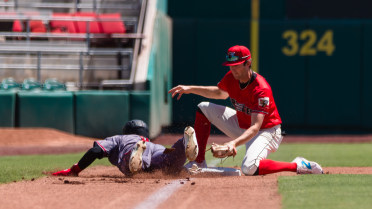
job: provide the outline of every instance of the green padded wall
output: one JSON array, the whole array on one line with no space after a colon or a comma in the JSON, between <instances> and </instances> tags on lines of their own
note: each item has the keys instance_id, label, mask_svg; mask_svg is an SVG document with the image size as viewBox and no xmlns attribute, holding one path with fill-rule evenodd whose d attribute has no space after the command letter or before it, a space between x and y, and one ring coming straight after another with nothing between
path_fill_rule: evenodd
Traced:
<instances>
[{"instance_id":1,"label":"green padded wall","mask_svg":"<svg viewBox=\"0 0 372 209\"><path fill-rule=\"evenodd\" d=\"M309 125L313 126L347 128L360 127L361 87L361 35L362 33L360 24L343 22L327 21L315 21L309 23L309 27L317 32L317 34L322 34L327 30L332 30L334 34L334 44L336 48L332 56L327 56L323 53L319 53L315 56L311 56L308 63L309 69L309 88L307 89L309 96L308 102Z\"/></svg>"},{"instance_id":2,"label":"green padded wall","mask_svg":"<svg viewBox=\"0 0 372 209\"><path fill-rule=\"evenodd\" d=\"M237 18L249 18L251 15L251 0L232 0L228 1L224 0L202 0L204 1L196 0L168 0L169 14L172 18ZM260 19L280 19L285 17L286 7L286 0L260 0Z\"/></svg>"},{"instance_id":3,"label":"green padded wall","mask_svg":"<svg viewBox=\"0 0 372 209\"><path fill-rule=\"evenodd\" d=\"M286 17L286 13L285 15L286 9L286 0L261 0L260 3L260 18L261 20L266 19L282 19Z\"/></svg>"},{"instance_id":4,"label":"green padded wall","mask_svg":"<svg viewBox=\"0 0 372 209\"><path fill-rule=\"evenodd\" d=\"M15 125L15 116L16 98L16 92L10 91L0 91L0 127L14 127Z\"/></svg>"},{"instance_id":5,"label":"green padded wall","mask_svg":"<svg viewBox=\"0 0 372 209\"><path fill-rule=\"evenodd\" d=\"M130 109L129 116L131 120L134 119L139 119L144 121L148 124L150 124L150 92L148 91L134 91L130 92Z\"/></svg>"},{"instance_id":6,"label":"green padded wall","mask_svg":"<svg viewBox=\"0 0 372 209\"><path fill-rule=\"evenodd\" d=\"M175 37L173 44L173 87L180 84L189 85L217 85L230 68L221 65L225 60L225 56L228 48L234 45L245 45L249 48L250 22L248 19L240 18L242 19L203 19L197 20L174 19L173 23L174 27L174 32L173 37ZM197 104L202 101L210 101L207 99L199 96L191 95L183 95L179 101L173 98L173 122L184 126L194 120L196 107ZM215 103L226 105L230 105L229 100L214 100ZM228 25L228 30L224 29Z\"/></svg>"},{"instance_id":7,"label":"green padded wall","mask_svg":"<svg viewBox=\"0 0 372 209\"><path fill-rule=\"evenodd\" d=\"M306 58L298 55L292 56L287 56L282 53L282 47L286 45L286 41L282 39L282 33L285 31L294 29L298 31L304 30L306 28L303 23L280 21L262 21L260 24L260 51L259 73L264 76L271 86L273 91L275 101L282 119L284 127L289 126L303 126L306 122L307 115L306 113L307 95L305 91L308 85L306 75L307 77Z\"/></svg>"},{"instance_id":8,"label":"green padded wall","mask_svg":"<svg viewBox=\"0 0 372 209\"><path fill-rule=\"evenodd\" d=\"M314 130L341 130L345 127L356 129L360 128L361 122L361 114L360 109L362 105L361 101L362 83L368 83L361 80L362 35L361 24L357 22L335 21L261 21L260 30L260 72L269 82L273 89L275 100L282 118L284 127L313 129ZM318 44L327 31L332 31L333 35L329 42L323 42L327 45L331 43L336 48L327 55L327 51L319 50ZM295 43L299 46L292 55L287 55L283 52L283 48L294 49L289 43L290 38L284 38L284 34L290 31L297 36ZM315 54L301 55L300 52L307 45ZM309 34L315 35L311 39Z\"/></svg>"},{"instance_id":9,"label":"green padded wall","mask_svg":"<svg viewBox=\"0 0 372 209\"><path fill-rule=\"evenodd\" d=\"M370 61L372 54L372 21L368 19L319 19L312 15L310 19L290 17L288 0L269 1L260 1L259 56L259 73L263 75L272 86L275 100L282 118L284 129L291 129L290 133L354 133L371 132L372 124L372 98L369 94L372 90L372 84L369 80L372 76L372 65ZM169 13L173 20L174 25L173 30L173 87L179 84L192 85L215 85L222 76L223 67L218 65L224 58L225 48L232 44L244 44L250 47L250 20L251 14L250 7L251 1L203 1L183 1L169 0ZM206 99L193 95L184 95L180 101L173 99L173 125L193 123L196 106L199 102ZM329 18L337 14L328 10Z\"/></svg>"},{"instance_id":10,"label":"green padded wall","mask_svg":"<svg viewBox=\"0 0 372 209\"><path fill-rule=\"evenodd\" d=\"M232 0L228 1L222 0L202 0L204 1L196 0L168 0L168 7L169 15L173 18L185 17L206 18L245 18L250 17L251 4L251 0Z\"/></svg>"},{"instance_id":11,"label":"green padded wall","mask_svg":"<svg viewBox=\"0 0 372 209\"><path fill-rule=\"evenodd\" d=\"M76 122L76 134L102 139L110 136L117 135L122 133L122 128L129 119L129 96L128 92L122 91L81 91L79 92L75 92Z\"/></svg>"},{"instance_id":12,"label":"green padded wall","mask_svg":"<svg viewBox=\"0 0 372 209\"><path fill-rule=\"evenodd\" d=\"M371 94L372 90L372 83L370 79L372 78L372 64L371 60L372 54L372 41L370 37L372 37L372 21L365 24L363 30L364 32L362 38L363 42L362 49L363 54L362 59L363 57L362 64L362 70L361 74L362 80L361 84L362 88L361 97L361 111L362 127L371 130L372 128L372 98Z\"/></svg>"},{"instance_id":13,"label":"green padded wall","mask_svg":"<svg viewBox=\"0 0 372 209\"><path fill-rule=\"evenodd\" d=\"M197 52L197 43L196 19L173 19L173 38L174 36L173 45L173 86L177 86L179 84L190 85L194 84L195 80L195 75L198 67L196 61L198 58L196 54ZM180 123L194 120L194 116L193 112L196 110L196 106L198 102L199 97L192 95L184 95L180 100L172 99L172 119L173 123Z\"/></svg>"},{"instance_id":14,"label":"green padded wall","mask_svg":"<svg viewBox=\"0 0 372 209\"><path fill-rule=\"evenodd\" d=\"M70 92L18 92L18 116L17 118L19 127L46 127L53 128L72 133L74 133L74 121L73 94Z\"/></svg>"}]
</instances>

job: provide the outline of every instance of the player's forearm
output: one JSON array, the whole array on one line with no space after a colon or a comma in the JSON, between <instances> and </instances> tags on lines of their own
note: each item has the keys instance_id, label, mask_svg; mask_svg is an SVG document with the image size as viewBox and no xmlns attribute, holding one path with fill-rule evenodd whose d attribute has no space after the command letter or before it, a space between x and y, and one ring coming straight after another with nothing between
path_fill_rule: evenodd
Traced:
<instances>
[{"instance_id":1,"label":"player's forearm","mask_svg":"<svg viewBox=\"0 0 372 209\"><path fill-rule=\"evenodd\" d=\"M252 113L251 116L251 126L240 136L232 141L234 144L235 142L235 146L238 146L246 143L250 140L255 136L256 136L261 128L262 124L264 120L265 115L264 114L256 113Z\"/></svg>"},{"instance_id":2,"label":"player's forearm","mask_svg":"<svg viewBox=\"0 0 372 209\"><path fill-rule=\"evenodd\" d=\"M174 87L167 92L171 94L172 94L172 98L176 96L177 94L177 100L179 100L183 94L194 94L213 99L225 99L229 97L228 93L220 89L216 86L195 86L183 85L179 85L175 87Z\"/></svg>"},{"instance_id":3,"label":"player's forearm","mask_svg":"<svg viewBox=\"0 0 372 209\"><path fill-rule=\"evenodd\" d=\"M259 128L255 126L251 126L250 128L245 131L242 135L232 141L234 142L236 147L242 145L246 143L250 140L256 135L257 135L257 134L259 130Z\"/></svg>"},{"instance_id":4,"label":"player's forearm","mask_svg":"<svg viewBox=\"0 0 372 209\"><path fill-rule=\"evenodd\" d=\"M228 94L220 89L216 86L190 86L191 90L191 93L202 96L207 98L214 99L226 99L228 96Z\"/></svg>"}]
</instances>

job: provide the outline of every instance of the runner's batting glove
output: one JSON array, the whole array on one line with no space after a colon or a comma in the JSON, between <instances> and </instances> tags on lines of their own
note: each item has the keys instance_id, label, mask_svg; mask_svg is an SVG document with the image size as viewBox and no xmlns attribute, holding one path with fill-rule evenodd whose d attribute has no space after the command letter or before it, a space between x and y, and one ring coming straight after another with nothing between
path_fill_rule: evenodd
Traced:
<instances>
[{"instance_id":1,"label":"runner's batting glove","mask_svg":"<svg viewBox=\"0 0 372 209\"><path fill-rule=\"evenodd\" d=\"M212 153L214 157L219 158L223 158L227 157L234 156L237 154L237 151L235 147L227 145L227 144L222 145L218 144L212 143L211 148L210 148Z\"/></svg>"}]
</instances>

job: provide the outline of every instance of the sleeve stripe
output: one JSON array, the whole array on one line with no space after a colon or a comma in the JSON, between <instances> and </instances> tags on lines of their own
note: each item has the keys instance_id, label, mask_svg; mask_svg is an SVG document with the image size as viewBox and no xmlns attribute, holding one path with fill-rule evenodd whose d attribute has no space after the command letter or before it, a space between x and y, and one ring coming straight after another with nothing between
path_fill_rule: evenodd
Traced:
<instances>
[{"instance_id":1,"label":"sleeve stripe","mask_svg":"<svg viewBox=\"0 0 372 209\"><path fill-rule=\"evenodd\" d=\"M260 113L267 114L269 113L261 110L251 110L252 113Z\"/></svg>"},{"instance_id":2,"label":"sleeve stripe","mask_svg":"<svg viewBox=\"0 0 372 209\"><path fill-rule=\"evenodd\" d=\"M106 149L98 142L96 142L97 145L106 153L107 153Z\"/></svg>"}]
</instances>

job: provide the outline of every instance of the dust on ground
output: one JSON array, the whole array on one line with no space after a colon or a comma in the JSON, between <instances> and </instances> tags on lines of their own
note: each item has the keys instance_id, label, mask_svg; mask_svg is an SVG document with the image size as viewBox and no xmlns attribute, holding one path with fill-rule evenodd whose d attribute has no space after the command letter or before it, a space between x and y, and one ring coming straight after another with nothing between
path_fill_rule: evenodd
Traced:
<instances>
[{"instance_id":1,"label":"dust on ground","mask_svg":"<svg viewBox=\"0 0 372 209\"><path fill-rule=\"evenodd\" d=\"M69 209L102 208L134 208L151 195L168 185L178 184L182 186L165 201L159 205L159 208L212 208L216 209L235 208L247 208L248 204L250 208L273 209L281 209L281 198L278 192L277 177L284 175L298 175L288 172L259 176L222 177L213 175L191 176L187 173L182 173L177 176L169 176L159 172L138 174L132 177L126 177L115 166L96 166L88 168L80 173L79 177L56 177L48 175L39 179L27 180L0 185L1 207L10 209L25 208L49 208L60 209L68 207ZM82 152L90 148L95 139L73 135L52 129L36 128L0 128L0 155L42 154ZM343 167L329 167L324 169L326 174L372 174L372 168L358 167L349 168ZM152 141L161 144L172 144L183 135L162 135ZM229 140L224 136L212 136L209 141L220 143ZM351 142L370 142L372 138L363 136L359 138L354 138ZM315 142L313 137L298 137L298 143L309 142ZM296 142L295 138L285 137L286 142ZM350 143L350 138L344 139L343 143ZM336 137L328 142L339 142ZM327 138L321 138L321 142L327 142ZM45 173L50 174L51 170Z\"/></svg>"}]
</instances>

